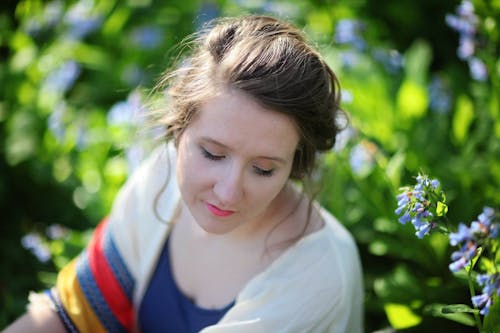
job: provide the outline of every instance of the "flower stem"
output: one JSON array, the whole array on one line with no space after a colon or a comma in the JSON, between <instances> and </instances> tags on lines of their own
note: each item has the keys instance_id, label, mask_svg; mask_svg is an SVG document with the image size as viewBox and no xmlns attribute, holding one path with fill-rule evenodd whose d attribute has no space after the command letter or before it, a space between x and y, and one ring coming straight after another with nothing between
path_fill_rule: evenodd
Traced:
<instances>
[{"instance_id":1,"label":"flower stem","mask_svg":"<svg viewBox=\"0 0 500 333\"><path fill-rule=\"evenodd\" d=\"M471 262L471 266L468 272L468 282L471 298L475 295L474 284L473 286L472 275L472 264ZM480 316L478 311L475 311L474 313L474 317L476 322L476 326L477 326L479 332L481 332L482 328L482 326ZM478 310L476 306L473 303L474 308L477 310Z\"/></svg>"}]
</instances>

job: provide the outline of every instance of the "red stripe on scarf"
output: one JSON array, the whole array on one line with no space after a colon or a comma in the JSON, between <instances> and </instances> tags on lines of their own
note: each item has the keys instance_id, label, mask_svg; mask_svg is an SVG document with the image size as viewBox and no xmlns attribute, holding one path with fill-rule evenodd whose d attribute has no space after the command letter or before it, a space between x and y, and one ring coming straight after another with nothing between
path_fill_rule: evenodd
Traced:
<instances>
[{"instance_id":1,"label":"red stripe on scarf","mask_svg":"<svg viewBox=\"0 0 500 333\"><path fill-rule=\"evenodd\" d=\"M103 236L107 223L107 219L101 222L96 228L87 248L90 268L96 283L116 319L127 329L133 329L133 309L131 304L123 290L119 282L114 275L112 270L107 261L103 248Z\"/></svg>"}]
</instances>

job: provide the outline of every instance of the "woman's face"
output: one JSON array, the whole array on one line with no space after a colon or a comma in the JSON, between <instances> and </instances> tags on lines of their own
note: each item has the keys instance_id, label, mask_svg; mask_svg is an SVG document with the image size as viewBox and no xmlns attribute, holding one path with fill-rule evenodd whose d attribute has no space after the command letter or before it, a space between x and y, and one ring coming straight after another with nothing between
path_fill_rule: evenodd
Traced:
<instances>
[{"instance_id":1,"label":"woman's face","mask_svg":"<svg viewBox=\"0 0 500 333\"><path fill-rule=\"evenodd\" d=\"M280 196L289 177L296 148L299 141L299 135L293 120L288 116L264 108L242 92L234 91L226 91L203 104L182 134L178 143L177 166L177 177L182 198L198 225L206 231L215 234L225 234L238 230L256 230L276 213Z\"/></svg>"}]
</instances>

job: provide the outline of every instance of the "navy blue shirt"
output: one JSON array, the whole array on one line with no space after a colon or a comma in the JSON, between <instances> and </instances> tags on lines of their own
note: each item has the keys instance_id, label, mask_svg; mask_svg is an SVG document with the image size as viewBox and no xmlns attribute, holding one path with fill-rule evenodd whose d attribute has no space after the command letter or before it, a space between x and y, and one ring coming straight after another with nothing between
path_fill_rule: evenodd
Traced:
<instances>
[{"instance_id":1,"label":"navy blue shirt","mask_svg":"<svg viewBox=\"0 0 500 333\"><path fill-rule=\"evenodd\" d=\"M207 309L199 307L180 291L173 277L171 270L169 258L168 239L167 240L161 254L156 268L142 301L139 311L139 323L143 333L158 332L166 333L171 332L179 333L190 332L197 332L206 327L217 323L232 306L234 302L221 309Z\"/></svg>"}]
</instances>

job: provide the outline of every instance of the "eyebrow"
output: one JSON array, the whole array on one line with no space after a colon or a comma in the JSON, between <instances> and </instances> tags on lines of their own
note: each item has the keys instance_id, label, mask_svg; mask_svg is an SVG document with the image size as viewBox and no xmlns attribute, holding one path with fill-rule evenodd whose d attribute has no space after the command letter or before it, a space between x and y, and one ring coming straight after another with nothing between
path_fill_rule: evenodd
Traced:
<instances>
[{"instance_id":1,"label":"eyebrow","mask_svg":"<svg viewBox=\"0 0 500 333\"><path fill-rule=\"evenodd\" d=\"M207 137L202 137L201 140L218 146L222 148L230 150L230 147L214 139ZM259 156L256 158L260 158L274 161L282 164L286 164L287 163L286 159L280 157L274 156Z\"/></svg>"}]
</instances>

